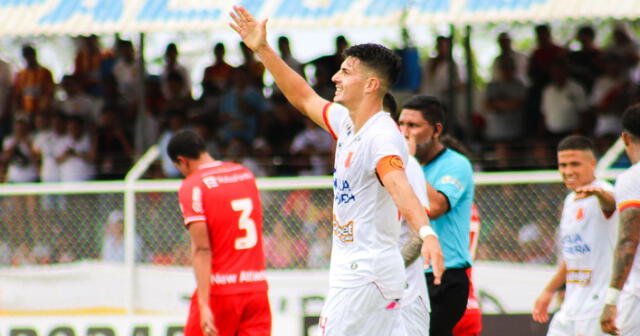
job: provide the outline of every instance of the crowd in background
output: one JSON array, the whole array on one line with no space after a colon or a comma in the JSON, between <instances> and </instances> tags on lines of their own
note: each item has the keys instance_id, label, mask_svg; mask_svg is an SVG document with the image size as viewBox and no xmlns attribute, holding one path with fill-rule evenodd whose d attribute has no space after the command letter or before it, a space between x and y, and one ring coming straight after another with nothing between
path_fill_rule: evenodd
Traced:
<instances>
[{"instance_id":1,"label":"crowd in background","mask_svg":"<svg viewBox=\"0 0 640 336\"><path fill-rule=\"evenodd\" d=\"M240 44L244 62L234 67L225 62L225 45L217 42L213 48L214 63L202 70L200 97L192 97L191 72L180 62L178 45L171 43L166 46L163 71L158 74L146 74L131 41L117 39L112 49L103 48L97 35L79 37L73 72L65 75L55 84L51 71L39 62L35 46L25 45L22 49L24 68L14 71L0 59L0 129L2 174L6 182L77 181L96 179L121 179L136 159L136 154L155 143L165 146L173 133L182 128L194 128L206 139L209 150L214 157L244 163L258 176L285 176L329 174L333 141L329 135L294 111L275 86L265 87L265 68L247 47ZM460 101L449 112L449 130L473 149L477 169L553 168L553 147L558 139L572 133L580 133L594 137L605 150L620 133L620 115L623 107L639 100L639 46L633 35L621 26L613 29L610 43L605 46L596 45L596 31L590 26L581 26L574 35L580 46L575 51L556 42L549 25L539 25L535 27L536 45L528 54L515 50L508 32L497 35L499 53L493 62L487 84L479 92L471 115L465 115ZM420 71L420 82L412 91L436 96L449 104L463 96L466 79L463 63L451 57L453 45L448 37L437 36L435 50L406 71ZM342 51L350 44L343 35L336 38L336 52L304 63L295 59L286 36L278 38L277 47L285 62L305 77L309 64L314 71L308 79L321 96L331 100L335 91L330 77L339 69ZM165 154L152 177L178 178L179 174Z\"/></svg>"}]
</instances>

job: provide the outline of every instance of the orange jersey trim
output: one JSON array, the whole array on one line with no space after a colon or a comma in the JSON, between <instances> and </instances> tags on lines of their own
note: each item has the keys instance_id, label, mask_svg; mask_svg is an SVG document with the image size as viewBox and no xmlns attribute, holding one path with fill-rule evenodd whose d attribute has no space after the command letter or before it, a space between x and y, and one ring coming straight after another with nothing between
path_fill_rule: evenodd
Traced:
<instances>
[{"instance_id":1,"label":"orange jersey trim","mask_svg":"<svg viewBox=\"0 0 640 336\"><path fill-rule=\"evenodd\" d=\"M626 209L628 208L635 207L640 207L640 200L629 200L631 201L626 201L621 203L618 208L619 208L619 212L621 212Z\"/></svg>"},{"instance_id":2,"label":"orange jersey trim","mask_svg":"<svg viewBox=\"0 0 640 336\"><path fill-rule=\"evenodd\" d=\"M323 120L325 124L327 127L327 129L335 141L336 139L337 141L337 136L329 123L327 114L330 107L333 103L331 101L324 106L322 113Z\"/></svg>"},{"instance_id":3,"label":"orange jersey trim","mask_svg":"<svg viewBox=\"0 0 640 336\"><path fill-rule=\"evenodd\" d=\"M377 164L376 171L381 181L387 173L393 171L403 171L404 167L402 159L396 155L392 155L381 158Z\"/></svg>"}]
</instances>

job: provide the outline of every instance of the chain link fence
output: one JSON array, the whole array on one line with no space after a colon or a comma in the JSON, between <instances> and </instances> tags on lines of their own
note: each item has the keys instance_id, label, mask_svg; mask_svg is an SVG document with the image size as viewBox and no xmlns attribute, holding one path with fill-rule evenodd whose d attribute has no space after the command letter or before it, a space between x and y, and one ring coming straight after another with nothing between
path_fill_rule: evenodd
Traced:
<instances>
[{"instance_id":1,"label":"chain link fence","mask_svg":"<svg viewBox=\"0 0 640 336\"><path fill-rule=\"evenodd\" d=\"M117 193L92 194L53 195L49 194L4 196L0 198L0 266L5 267L38 264L66 263L82 260L102 260L121 263L124 259L123 194ZM479 260L548 264L555 262L557 248L554 239L563 200L568 190L560 183L485 184L476 186L476 202L481 216L481 228L477 254ZM305 188L302 178L299 186L284 190L262 190L264 229L264 244L267 267L271 269L320 269L328 267L331 244L332 222L332 191L329 184L324 188ZM190 265L188 232L184 229L177 201L177 192L140 192L136 194L136 221L135 254L137 263L164 265Z\"/></svg>"}]
</instances>

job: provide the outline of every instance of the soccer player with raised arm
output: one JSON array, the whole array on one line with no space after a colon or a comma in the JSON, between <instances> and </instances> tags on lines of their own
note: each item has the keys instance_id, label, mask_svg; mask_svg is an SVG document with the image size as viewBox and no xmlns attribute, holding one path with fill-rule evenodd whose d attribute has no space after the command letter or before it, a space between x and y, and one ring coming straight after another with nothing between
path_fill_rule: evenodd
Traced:
<instances>
[{"instance_id":1,"label":"soccer player with raised arm","mask_svg":"<svg viewBox=\"0 0 640 336\"><path fill-rule=\"evenodd\" d=\"M404 335L393 333L394 327L402 321L398 306L405 285L404 266L398 243L400 233L399 212L423 240L422 253L426 265L432 265L438 284L443 268L443 260L438 239L433 231L423 208L407 180L404 168L408 158L407 145L391 117L382 110L383 97L395 80L399 71L399 58L390 50L378 44L363 44L350 47L344 53L345 58L340 69L332 79L336 86L334 103L324 100L293 70L276 54L266 41L266 20L258 22L243 7L235 6L231 26L242 38L245 44L255 52L273 76L277 85L293 106L330 133L337 141L334 167L333 240L330 270L330 289L321 315L320 326L326 336L345 335Z\"/></svg>"},{"instance_id":2,"label":"soccer player with raised arm","mask_svg":"<svg viewBox=\"0 0 640 336\"><path fill-rule=\"evenodd\" d=\"M179 203L191 241L192 264L195 272L197 288L192 297L189 315L184 331L186 336L226 336L245 335L258 336L271 334L271 315L268 298L262 232L262 208L254 176L247 168L235 163L216 161L208 154L203 140L192 131L183 131L174 135L170 140L167 151L174 164L185 177L179 190Z\"/></svg>"},{"instance_id":3,"label":"soccer player with raised arm","mask_svg":"<svg viewBox=\"0 0 640 336\"><path fill-rule=\"evenodd\" d=\"M622 138L624 142L626 153L633 165L618 177L615 184L615 194L619 216L619 239L614 254L613 270L611 278L610 286L607 290L604 309L600 319L601 326L603 331L612 335L635 336L640 335L640 250L638 246L640 242L640 105L635 105L628 108L622 116Z\"/></svg>"},{"instance_id":4,"label":"soccer player with raised arm","mask_svg":"<svg viewBox=\"0 0 640 336\"><path fill-rule=\"evenodd\" d=\"M595 177L596 157L593 142L584 136L571 135L563 139L557 146L558 168L566 187L572 191L565 197L559 228L559 235L561 250L561 260L557 271L536 301L533 310L533 320L543 323L548 321L548 309L556 291L566 284L566 292L560 309L554 316L550 324L547 335L552 336L572 336L579 335L590 336L603 335L599 327L599 316L604 301L607 282L611 273L611 265L617 230L617 216L612 185Z\"/></svg>"}]
</instances>

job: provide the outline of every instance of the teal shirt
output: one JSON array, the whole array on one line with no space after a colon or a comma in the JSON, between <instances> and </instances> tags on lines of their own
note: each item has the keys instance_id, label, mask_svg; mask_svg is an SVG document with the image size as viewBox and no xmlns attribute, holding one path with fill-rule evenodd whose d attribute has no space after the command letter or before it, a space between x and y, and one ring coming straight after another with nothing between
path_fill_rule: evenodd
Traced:
<instances>
[{"instance_id":1,"label":"teal shirt","mask_svg":"<svg viewBox=\"0 0 640 336\"><path fill-rule=\"evenodd\" d=\"M422 167L426 180L438 191L445 195L449 202L450 210L438 218L431 220L431 224L439 237L446 268L465 268L470 267L472 263L469 249L471 212L474 193L473 172L470 161L465 157L457 152L450 149L445 149L430 162Z\"/></svg>"}]
</instances>

